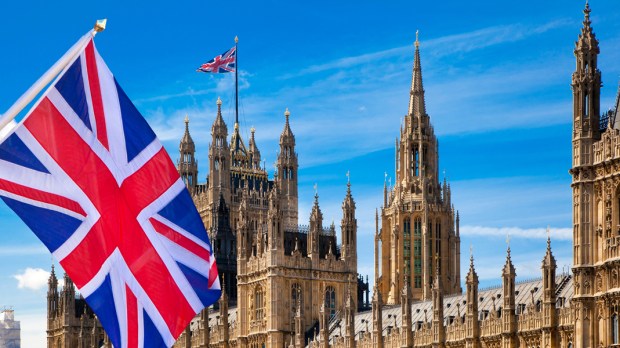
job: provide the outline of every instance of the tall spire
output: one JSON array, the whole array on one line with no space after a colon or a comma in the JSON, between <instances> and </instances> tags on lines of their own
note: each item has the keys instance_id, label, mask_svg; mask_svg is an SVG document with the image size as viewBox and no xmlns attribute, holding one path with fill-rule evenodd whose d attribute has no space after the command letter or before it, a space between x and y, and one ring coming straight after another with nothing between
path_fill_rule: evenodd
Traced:
<instances>
[{"instance_id":1,"label":"tall spire","mask_svg":"<svg viewBox=\"0 0 620 348\"><path fill-rule=\"evenodd\" d=\"M585 7L583 11L584 15L583 25L579 37L577 44L577 48L592 49L598 53L598 41L591 25L590 15L591 11L590 7L587 1Z\"/></svg>"},{"instance_id":2,"label":"tall spire","mask_svg":"<svg viewBox=\"0 0 620 348\"><path fill-rule=\"evenodd\" d=\"M416 31L415 52L414 59L414 63L412 77L412 81L410 95L409 111L408 114L417 117L421 116L426 115L424 95L424 91L422 81L422 72L420 59L419 44L420 46L419 40L418 31Z\"/></svg>"}]
</instances>

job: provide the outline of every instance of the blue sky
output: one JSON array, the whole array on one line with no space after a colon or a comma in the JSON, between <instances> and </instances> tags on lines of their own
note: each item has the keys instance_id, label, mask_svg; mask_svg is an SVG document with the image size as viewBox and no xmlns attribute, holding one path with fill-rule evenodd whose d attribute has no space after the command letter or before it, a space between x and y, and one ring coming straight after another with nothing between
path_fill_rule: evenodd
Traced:
<instances>
[{"instance_id":1,"label":"blue sky","mask_svg":"<svg viewBox=\"0 0 620 348\"><path fill-rule=\"evenodd\" d=\"M285 107L289 107L300 160L300 223L308 219L315 182L319 185L320 202L326 222L339 221L346 184L346 172L350 169L353 194L358 204L360 273L373 277L371 250L374 230L374 209L381 204L384 171L393 177L394 141L407 107L416 28L420 30L422 64L427 108L440 143L440 171L445 170L451 183L454 203L461 215L462 264L465 268L470 243L473 247L482 286L498 284L505 251L505 236L509 231L518 276L522 279L539 276L546 238L545 227L551 226L554 251L560 268L571 264L570 158L571 108L570 76L574 68L573 46L581 26L583 1L564 0L504 2L485 0L476 2L448 1L421 2L405 1L312 1L312 5L280 1L223 3L188 1L173 4L165 1L31 2L1 2L0 7L0 35L2 74L0 89L0 113L5 110L99 18L108 17L108 29L95 38L99 51L114 74L176 160L185 114L189 114L192 135L197 144L200 180L205 180L210 126L215 116L215 101L220 95L229 130L233 119L233 75L209 75L195 73L196 66L231 47L236 34L239 38L241 128L246 140L251 126L255 126L258 146L272 174ZM0 208L2 239L0 246L0 305L14 306L17 320L22 320L24 347L45 347L45 279L52 259L36 238L3 204ZM620 74L620 13L616 1L591 1L593 25L601 46L599 65L603 75L601 110L613 106Z\"/></svg>"}]
</instances>

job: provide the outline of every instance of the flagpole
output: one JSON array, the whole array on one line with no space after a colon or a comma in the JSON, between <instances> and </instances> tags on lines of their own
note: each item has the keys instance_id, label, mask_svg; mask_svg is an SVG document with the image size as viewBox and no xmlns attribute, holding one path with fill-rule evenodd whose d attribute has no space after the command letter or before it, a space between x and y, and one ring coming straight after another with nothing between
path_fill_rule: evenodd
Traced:
<instances>
[{"instance_id":1,"label":"flagpole","mask_svg":"<svg viewBox=\"0 0 620 348\"><path fill-rule=\"evenodd\" d=\"M238 57L238 53L237 49L238 43L238 38L236 35L235 40L235 123L238 124L238 65L237 61Z\"/></svg>"},{"instance_id":2,"label":"flagpole","mask_svg":"<svg viewBox=\"0 0 620 348\"><path fill-rule=\"evenodd\" d=\"M0 117L0 129L2 129L14 119L40 92L44 88L70 63L79 55L84 48L97 33L102 31L105 29L106 21L105 19L97 21L93 29L92 29L84 35L42 76Z\"/></svg>"}]
</instances>

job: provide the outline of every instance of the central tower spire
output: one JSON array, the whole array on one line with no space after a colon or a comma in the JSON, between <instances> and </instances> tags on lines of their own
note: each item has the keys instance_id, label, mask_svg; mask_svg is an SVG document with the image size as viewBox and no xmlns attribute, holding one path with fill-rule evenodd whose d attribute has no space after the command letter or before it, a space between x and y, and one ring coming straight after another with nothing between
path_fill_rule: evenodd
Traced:
<instances>
[{"instance_id":1,"label":"central tower spire","mask_svg":"<svg viewBox=\"0 0 620 348\"><path fill-rule=\"evenodd\" d=\"M431 299L433 273L445 294L452 294L461 292L458 254L457 221L451 203L449 185L446 180L443 189L439 179L439 155L438 142L429 116L426 112L420 55L420 34L416 33L415 47L409 106L404 125L401 129L400 138L396 140L396 181L389 194L385 188L384 199L384 206L381 210L381 229L377 243L381 244L380 276L378 280L379 290L387 295L387 304L395 304L401 302L397 292L408 281L414 300Z\"/></svg>"},{"instance_id":2,"label":"central tower spire","mask_svg":"<svg viewBox=\"0 0 620 348\"><path fill-rule=\"evenodd\" d=\"M422 81L422 73L419 48L420 44L419 39L419 31L416 31L415 52L414 59L414 63L412 75L412 82L411 86L410 95L409 109L408 114L418 118L422 116L426 115L424 92Z\"/></svg>"}]
</instances>

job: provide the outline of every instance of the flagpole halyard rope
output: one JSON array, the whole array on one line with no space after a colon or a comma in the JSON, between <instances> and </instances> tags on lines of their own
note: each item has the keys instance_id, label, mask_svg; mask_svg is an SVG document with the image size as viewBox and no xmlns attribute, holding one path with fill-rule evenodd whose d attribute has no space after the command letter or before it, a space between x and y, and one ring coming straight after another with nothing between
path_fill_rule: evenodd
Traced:
<instances>
[{"instance_id":1,"label":"flagpole halyard rope","mask_svg":"<svg viewBox=\"0 0 620 348\"><path fill-rule=\"evenodd\" d=\"M97 33L105 30L106 20L98 20L93 29L90 30L84 35L42 76L0 117L0 131L8 124L42 91L68 64L74 60L76 56L80 54L84 48Z\"/></svg>"}]
</instances>

